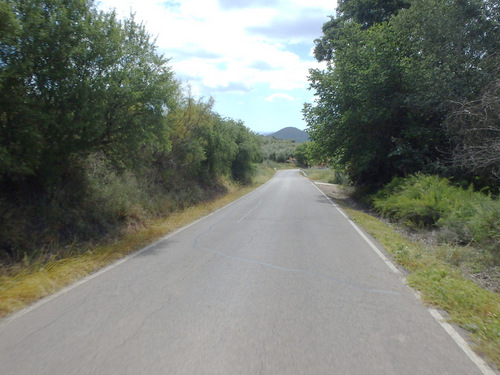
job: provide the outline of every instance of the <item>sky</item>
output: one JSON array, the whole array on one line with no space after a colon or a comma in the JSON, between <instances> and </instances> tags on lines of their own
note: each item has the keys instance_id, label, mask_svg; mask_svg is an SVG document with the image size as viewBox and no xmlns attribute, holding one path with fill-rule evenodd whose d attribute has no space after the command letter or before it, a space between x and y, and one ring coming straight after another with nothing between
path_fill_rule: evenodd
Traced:
<instances>
[{"instance_id":1,"label":"sky","mask_svg":"<svg viewBox=\"0 0 500 375\"><path fill-rule=\"evenodd\" d=\"M119 17L129 17L132 11L137 21L143 22L148 32L155 38L159 53L170 59L169 63L175 73L176 77L195 98L215 98L214 110L222 116L243 121L246 126L257 133L271 133L288 126L305 129L306 125L302 117L303 103L313 101L314 92L309 90L308 74L310 68L325 68L311 55L315 39L321 37L321 27L334 13L336 0L97 0L99 8L106 11L115 9Z\"/></svg>"}]
</instances>

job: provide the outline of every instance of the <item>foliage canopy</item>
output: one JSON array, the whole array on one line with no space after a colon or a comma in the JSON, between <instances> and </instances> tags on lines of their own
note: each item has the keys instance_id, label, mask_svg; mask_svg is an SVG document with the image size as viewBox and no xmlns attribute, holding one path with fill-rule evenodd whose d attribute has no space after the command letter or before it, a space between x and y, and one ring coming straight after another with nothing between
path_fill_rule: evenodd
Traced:
<instances>
[{"instance_id":1,"label":"foliage canopy","mask_svg":"<svg viewBox=\"0 0 500 375\"><path fill-rule=\"evenodd\" d=\"M452 112L450 103L477 100L486 84L498 78L498 70L493 62L500 45L498 4L491 0L456 0L445 2L437 0L387 1L345 0L339 3L336 16L324 25L322 38L316 40L315 54L318 61L327 61L327 69L310 71L310 86L316 96L316 102L304 106L304 117L308 124L311 138L327 159L342 166L356 184L377 186L387 182L394 176L403 176L420 171L471 178L465 170L457 170L450 161L456 140L451 126L443 126Z\"/></svg>"},{"instance_id":2,"label":"foliage canopy","mask_svg":"<svg viewBox=\"0 0 500 375\"><path fill-rule=\"evenodd\" d=\"M98 11L93 0L0 0L0 255L18 257L32 246L46 241L65 241L105 234L112 227L140 216L147 211L154 215L160 214L171 194L183 195L181 202L193 202L204 194L199 192L220 189L221 180L227 178L247 183L253 171L253 164L262 159L259 138L239 121L223 118L213 111L213 100L194 99L186 93L175 78L168 59L158 54L154 41L143 25L135 21L134 16L121 20L112 12ZM33 240L27 240L23 233L29 233Z\"/></svg>"}]
</instances>

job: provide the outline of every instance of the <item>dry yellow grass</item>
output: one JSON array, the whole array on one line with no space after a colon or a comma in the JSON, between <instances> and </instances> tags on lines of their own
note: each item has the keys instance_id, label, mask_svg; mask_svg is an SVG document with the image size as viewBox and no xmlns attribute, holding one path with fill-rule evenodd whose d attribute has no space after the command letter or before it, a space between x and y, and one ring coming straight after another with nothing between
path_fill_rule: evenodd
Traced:
<instances>
[{"instance_id":1,"label":"dry yellow grass","mask_svg":"<svg viewBox=\"0 0 500 375\"><path fill-rule=\"evenodd\" d=\"M260 177L258 181L252 187L231 187L226 195L218 199L193 206L180 212L174 213L165 219L150 220L143 228L123 236L120 240L87 249L74 249L60 260L39 262L27 267L8 274L0 275L0 319L33 303L39 299L49 295L78 280L159 239L167 234L192 222L226 205L248 193L272 177L272 173L264 171L265 178Z\"/></svg>"}]
</instances>

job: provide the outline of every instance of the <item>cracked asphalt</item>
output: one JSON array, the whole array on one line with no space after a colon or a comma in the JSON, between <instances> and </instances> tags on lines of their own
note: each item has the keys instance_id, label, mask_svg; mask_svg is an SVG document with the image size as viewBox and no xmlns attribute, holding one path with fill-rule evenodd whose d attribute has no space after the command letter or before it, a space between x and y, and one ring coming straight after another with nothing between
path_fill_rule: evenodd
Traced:
<instances>
[{"instance_id":1,"label":"cracked asphalt","mask_svg":"<svg viewBox=\"0 0 500 375\"><path fill-rule=\"evenodd\" d=\"M269 183L234 203L137 254L34 308L0 322L0 374L386 374L481 374L478 370L409 289L362 238L348 221L315 186L295 170L279 172Z\"/></svg>"}]
</instances>

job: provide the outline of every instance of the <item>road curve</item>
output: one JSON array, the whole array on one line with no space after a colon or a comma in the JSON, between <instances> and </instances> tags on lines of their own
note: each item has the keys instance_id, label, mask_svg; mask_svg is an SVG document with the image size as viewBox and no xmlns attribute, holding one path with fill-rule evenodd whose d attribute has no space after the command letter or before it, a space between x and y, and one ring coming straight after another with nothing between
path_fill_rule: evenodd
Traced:
<instances>
[{"instance_id":1,"label":"road curve","mask_svg":"<svg viewBox=\"0 0 500 375\"><path fill-rule=\"evenodd\" d=\"M122 262L29 310L3 321L0 327L0 374L407 374L482 374L479 370L429 313L412 292L375 252L348 221L313 184L296 170L279 172L270 182L245 197Z\"/></svg>"}]
</instances>

